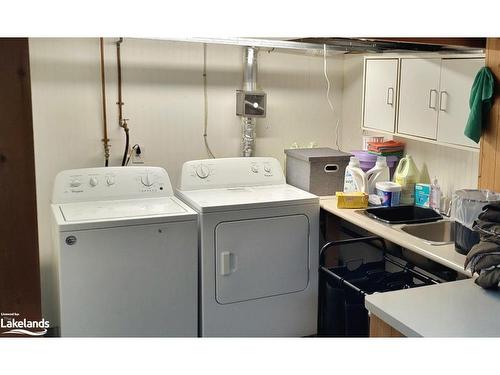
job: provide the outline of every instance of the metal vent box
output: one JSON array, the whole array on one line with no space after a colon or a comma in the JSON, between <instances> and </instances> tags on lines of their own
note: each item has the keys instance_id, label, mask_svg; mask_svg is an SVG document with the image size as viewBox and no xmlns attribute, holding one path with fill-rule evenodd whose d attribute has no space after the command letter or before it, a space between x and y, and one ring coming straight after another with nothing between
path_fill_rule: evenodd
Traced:
<instances>
[{"instance_id":1,"label":"metal vent box","mask_svg":"<svg viewBox=\"0 0 500 375\"><path fill-rule=\"evenodd\" d=\"M338 191L343 191L345 169L349 162L351 154L329 148L305 148L301 149L286 149L286 177L287 183L320 196L334 195Z\"/></svg>"}]
</instances>

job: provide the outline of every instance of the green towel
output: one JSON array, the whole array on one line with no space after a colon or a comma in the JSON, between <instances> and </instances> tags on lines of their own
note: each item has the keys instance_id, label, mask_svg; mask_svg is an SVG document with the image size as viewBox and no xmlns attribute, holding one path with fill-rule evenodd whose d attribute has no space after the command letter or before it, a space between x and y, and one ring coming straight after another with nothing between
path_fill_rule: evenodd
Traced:
<instances>
[{"instance_id":1,"label":"green towel","mask_svg":"<svg viewBox=\"0 0 500 375\"><path fill-rule=\"evenodd\" d=\"M476 76L473 84L471 90L469 102L470 112L464 133L467 137L478 143L480 139L482 130L486 128L487 120L488 120L487 116L492 106L494 89L494 79L489 67L484 67L479 70Z\"/></svg>"}]
</instances>

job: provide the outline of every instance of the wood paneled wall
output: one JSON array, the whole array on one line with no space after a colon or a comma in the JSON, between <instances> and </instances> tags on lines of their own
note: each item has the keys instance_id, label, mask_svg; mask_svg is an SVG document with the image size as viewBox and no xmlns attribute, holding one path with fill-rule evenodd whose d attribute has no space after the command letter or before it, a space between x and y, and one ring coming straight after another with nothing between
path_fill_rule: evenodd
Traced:
<instances>
[{"instance_id":1,"label":"wood paneled wall","mask_svg":"<svg viewBox=\"0 0 500 375\"><path fill-rule=\"evenodd\" d=\"M18 313L16 321L24 318L39 320L41 316L40 280L37 225L35 174L29 58L28 38L1 38L0 44L0 215L0 313Z\"/></svg>"},{"instance_id":2,"label":"wood paneled wall","mask_svg":"<svg viewBox=\"0 0 500 375\"><path fill-rule=\"evenodd\" d=\"M479 187L481 188L494 190L500 192L500 38L488 38L486 49L486 64L491 70L495 78L496 83L495 90L495 99L490 113L488 126L481 139L479 178Z\"/></svg>"}]
</instances>

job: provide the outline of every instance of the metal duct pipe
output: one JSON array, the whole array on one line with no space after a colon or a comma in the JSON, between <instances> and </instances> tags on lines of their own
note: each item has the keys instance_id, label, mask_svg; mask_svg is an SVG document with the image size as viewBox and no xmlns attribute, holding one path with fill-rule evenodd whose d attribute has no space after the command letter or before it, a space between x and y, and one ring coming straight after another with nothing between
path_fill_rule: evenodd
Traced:
<instances>
[{"instance_id":1,"label":"metal duct pipe","mask_svg":"<svg viewBox=\"0 0 500 375\"><path fill-rule=\"evenodd\" d=\"M253 47L246 47L244 53L243 91L257 91L257 56L258 50Z\"/></svg>"},{"instance_id":2,"label":"metal duct pipe","mask_svg":"<svg viewBox=\"0 0 500 375\"><path fill-rule=\"evenodd\" d=\"M246 47L244 51L244 60L243 83L243 91L257 91L257 57L258 49L253 47ZM242 117L242 128L241 151L241 156L248 157L253 156L256 133L256 118Z\"/></svg>"}]
</instances>

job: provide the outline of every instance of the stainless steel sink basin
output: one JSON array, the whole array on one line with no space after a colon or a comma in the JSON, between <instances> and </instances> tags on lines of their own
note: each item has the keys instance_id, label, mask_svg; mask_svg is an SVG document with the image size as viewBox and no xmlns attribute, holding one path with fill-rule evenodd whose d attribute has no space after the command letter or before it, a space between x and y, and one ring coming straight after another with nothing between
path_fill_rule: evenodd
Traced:
<instances>
[{"instance_id":1,"label":"stainless steel sink basin","mask_svg":"<svg viewBox=\"0 0 500 375\"><path fill-rule=\"evenodd\" d=\"M454 234L455 228L454 221L446 220L442 220L436 222L420 224L413 224L403 225L400 229L404 232L421 239L425 242L431 245L443 245L447 244L454 243Z\"/></svg>"}]
</instances>

